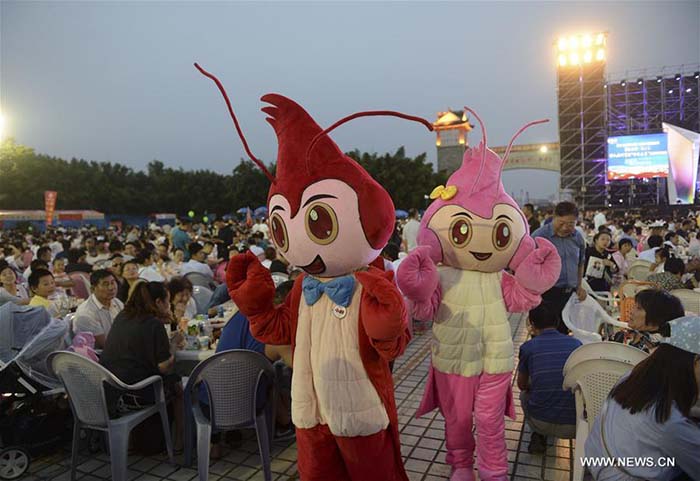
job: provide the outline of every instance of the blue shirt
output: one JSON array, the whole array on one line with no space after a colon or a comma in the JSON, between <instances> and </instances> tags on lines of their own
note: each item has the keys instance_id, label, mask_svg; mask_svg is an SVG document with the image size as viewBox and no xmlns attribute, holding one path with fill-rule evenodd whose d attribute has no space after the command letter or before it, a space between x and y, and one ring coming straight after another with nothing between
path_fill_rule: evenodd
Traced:
<instances>
[{"instance_id":1,"label":"blue shirt","mask_svg":"<svg viewBox=\"0 0 700 481\"><path fill-rule=\"evenodd\" d=\"M567 237L559 237L554 234L553 224L549 223L536 230L532 235L533 238L540 237L547 239L555 246L561 259L561 270L559 278L554 287L565 288L576 288L578 285L578 272L579 266L585 265L585 253L586 245L585 241L579 232L575 230L573 234Z\"/></svg>"},{"instance_id":2,"label":"blue shirt","mask_svg":"<svg viewBox=\"0 0 700 481\"><path fill-rule=\"evenodd\" d=\"M226 283L222 283L215 289L209 302L206 307L207 311L212 308L217 307L222 304L230 300L230 296L228 292L228 287Z\"/></svg>"},{"instance_id":3,"label":"blue shirt","mask_svg":"<svg viewBox=\"0 0 700 481\"><path fill-rule=\"evenodd\" d=\"M189 260L190 256L188 249L188 245L191 241L189 235L178 227L175 227L171 232L171 236L173 244L173 249L179 248L184 250L185 256L185 261Z\"/></svg>"},{"instance_id":4,"label":"blue shirt","mask_svg":"<svg viewBox=\"0 0 700 481\"><path fill-rule=\"evenodd\" d=\"M563 334L552 328L545 330L539 335L521 345L520 349L518 370L528 374L530 383L528 404L526 408L528 415L538 420L550 423L576 425L576 414L574 397L572 392L563 390L563 368L571 353L580 346L581 342L574 338Z\"/></svg>"},{"instance_id":5,"label":"blue shirt","mask_svg":"<svg viewBox=\"0 0 700 481\"><path fill-rule=\"evenodd\" d=\"M253 337L250 331L249 321L241 312L237 312L227 323L222 330L220 338L216 350L217 353L225 350L240 349L249 350L264 354L265 345Z\"/></svg>"}]
</instances>

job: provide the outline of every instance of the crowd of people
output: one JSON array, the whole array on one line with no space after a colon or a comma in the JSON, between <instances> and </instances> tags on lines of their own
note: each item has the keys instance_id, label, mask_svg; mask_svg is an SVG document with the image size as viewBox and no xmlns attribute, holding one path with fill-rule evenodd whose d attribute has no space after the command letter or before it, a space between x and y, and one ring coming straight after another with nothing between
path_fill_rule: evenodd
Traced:
<instances>
[{"instance_id":1,"label":"crowd of people","mask_svg":"<svg viewBox=\"0 0 700 481\"><path fill-rule=\"evenodd\" d=\"M680 300L670 292L676 289L694 289L700 287L700 230L696 212L660 218L601 210L580 212L573 202L561 202L551 209L537 209L529 203L522 207L533 238L543 237L552 243L561 257L561 270L556 284L542 295L543 303L529 313L531 339L520 347L517 381L525 417L533 433L528 447L532 453L545 452L548 437L573 438L576 433L576 418L573 394L562 390L564 363L582 343L570 335L561 313L572 295L583 302L591 291L616 294L636 260L648 260L649 288L636 293L628 329L617 331L610 339L641 349L651 354L615 387L586 445L586 455L632 456L650 452L675 456L678 467L693 479L700 478L700 428L691 418L691 407L697 403L700 378L700 328L698 318L683 318L687 314ZM208 315L216 316L217 307L230 300L225 280L226 264L231 257L249 251L270 271L277 288L276 304L283 302L300 270L288 264L271 242L268 222L258 219L251 223L217 220L210 225L184 218L174 227L151 224L145 228L74 229L50 228L45 232L0 230L0 302L43 307L55 318L70 315L72 333L89 333L101 355L100 362L126 383L134 383L154 374L163 375L166 395L175 405L176 449L182 446L182 385L174 369L176 351L185 347L181 320L193 319L198 311L193 296L192 276L205 276L215 288L207 308ZM262 353L271 361L291 362L291 347L266 345L253 338L246 316L237 311L220 335L217 351L239 348ZM420 214L412 208L406 220L397 220L394 233L381 254L384 270L395 270L407 253L416 248ZM283 431L291 429L288 400L279 399L278 423ZM626 479L627 473L592 471L596 479ZM154 402L147 392L125 401L137 406ZM219 437L213 439L212 458L220 456L221 446ZM658 469L653 479L668 479L671 472ZM90 290L79 303L75 299L87 283Z\"/></svg>"}]
</instances>

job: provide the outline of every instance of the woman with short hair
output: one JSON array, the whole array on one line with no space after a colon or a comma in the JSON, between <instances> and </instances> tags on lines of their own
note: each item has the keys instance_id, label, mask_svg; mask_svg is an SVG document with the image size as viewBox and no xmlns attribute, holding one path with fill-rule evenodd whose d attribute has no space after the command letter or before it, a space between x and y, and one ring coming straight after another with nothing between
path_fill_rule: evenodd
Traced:
<instances>
[{"instance_id":1,"label":"woman with short hair","mask_svg":"<svg viewBox=\"0 0 700 481\"><path fill-rule=\"evenodd\" d=\"M632 311L629 323L630 329L625 329L616 333L613 340L622 343L627 344L647 352L655 348L663 337L668 335L667 324L670 320L685 316L685 312L681 301L675 296L663 290L657 289L647 289L637 293L635 297L635 305Z\"/></svg>"}]
</instances>

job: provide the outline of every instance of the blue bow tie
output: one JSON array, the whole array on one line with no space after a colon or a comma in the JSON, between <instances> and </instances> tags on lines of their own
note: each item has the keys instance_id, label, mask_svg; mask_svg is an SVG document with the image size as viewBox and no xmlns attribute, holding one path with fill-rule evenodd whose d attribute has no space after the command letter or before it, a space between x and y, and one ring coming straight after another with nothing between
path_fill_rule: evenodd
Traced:
<instances>
[{"instance_id":1,"label":"blue bow tie","mask_svg":"<svg viewBox=\"0 0 700 481\"><path fill-rule=\"evenodd\" d=\"M348 307L351 301L355 285L355 280L353 276L338 277L328 282L324 283L310 276L306 276L303 280L302 285L303 293L306 303L311 306L317 302L324 292L334 303L343 307Z\"/></svg>"}]
</instances>

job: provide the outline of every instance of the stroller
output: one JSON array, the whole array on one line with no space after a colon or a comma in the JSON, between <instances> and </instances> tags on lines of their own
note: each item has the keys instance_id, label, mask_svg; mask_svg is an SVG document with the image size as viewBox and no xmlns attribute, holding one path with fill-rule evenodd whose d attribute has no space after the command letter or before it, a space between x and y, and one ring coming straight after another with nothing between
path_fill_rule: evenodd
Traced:
<instances>
[{"instance_id":1,"label":"stroller","mask_svg":"<svg viewBox=\"0 0 700 481\"><path fill-rule=\"evenodd\" d=\"M51 352L64 349L69 345L69 325L64 319L52 319L44 308L19 306L9 302L0 308L0 480L12 480L21 478L28 469L32 457L48 453L70 441L72 433L72 415L60 382L51 375L45 361Z\"/></svg>"}]
</instances>

